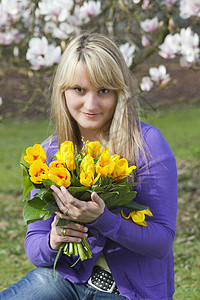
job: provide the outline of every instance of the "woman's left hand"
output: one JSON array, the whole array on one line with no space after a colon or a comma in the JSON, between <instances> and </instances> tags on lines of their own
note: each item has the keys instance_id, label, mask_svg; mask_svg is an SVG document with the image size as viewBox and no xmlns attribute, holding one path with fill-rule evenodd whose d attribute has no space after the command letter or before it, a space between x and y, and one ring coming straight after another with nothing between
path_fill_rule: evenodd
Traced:
<instances>
[{"instance_id":1,"label":"woman's left hand","mask_svg":"<svg viewBox=\"0 0 200 300\"><path fill-rule=\"evenodd\" d=\"M104 211L105 205L104 201L100 198L96 192L91 193L91 201L82 201L75 198L71 195L65 187L61 186L61 188L57 188L56 186L52 185L51 188L53 190L53 194L59 208L63 213L63 214L57 212L57 214L60 218L70 220L86 223L91 223L95 221L102 215Z\"/></svg>"}]
</instances>

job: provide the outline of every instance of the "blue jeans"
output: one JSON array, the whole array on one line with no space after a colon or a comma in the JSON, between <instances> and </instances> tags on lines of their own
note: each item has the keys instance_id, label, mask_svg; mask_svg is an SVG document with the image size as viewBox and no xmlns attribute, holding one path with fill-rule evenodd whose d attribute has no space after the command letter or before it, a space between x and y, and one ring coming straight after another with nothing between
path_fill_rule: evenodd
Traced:
<instances>
[{"instance_id":1,"label":"blue jeans","mask_svg":"<svg viewBox=\"0 0 200 300\"><path fill-rule=\"evenodd\" d=\"M18 282L13 284L8 288L0 293L0 300L65 300L88 300L93 299L97 300L104 299L114 300L127 299L122 296L104 292L101 292L94 289L86 284L76 284L72 283L57 273L56 274L56 278L54 278L53 270L49 268L40 267L31 271L24 277Z\"/></svg>"}]
</instances>

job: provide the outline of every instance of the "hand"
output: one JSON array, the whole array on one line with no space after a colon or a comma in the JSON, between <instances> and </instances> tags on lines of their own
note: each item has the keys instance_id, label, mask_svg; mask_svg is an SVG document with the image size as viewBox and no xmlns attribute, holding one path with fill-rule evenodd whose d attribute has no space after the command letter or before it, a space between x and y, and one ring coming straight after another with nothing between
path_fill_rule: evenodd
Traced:
<instances>
[{"instance_id":1,"label":"hand","mask_svg":"<svg viewBox=\"0 0 200 300\"><path fill-rule=\"evenodd\" d=\"M103 213L105 208L105 204L103 200L98 196L96 192L91 193L91 201L82 201L75 198L71 195L65 187L61 186L61 188L60 189L53 185L51 188L53 190L53 194L56 201L60 210L64 213L62 214L58 212L57 214L60 218L86 223L91 223L97 220ZM67 215L62 215L66 212L67 210Z\"/></svg>"},{"instance_id":2,"label":"hand","mask_svg":"<svg viewBox=\"0 0 200 300\"><path fill-rule=\"evenodd\" d=\"M72 222L65 226L56 226L59 220L59 216L56 215L51 225L50 240L50 247L54 250L58 250L63 242L73 242L77 243L81 242L81 238L85 238L89 235L87 234L88 228L80 224L79 224ZM63 230L65 234L63 237Z\"/></svg>"}]
</instances>

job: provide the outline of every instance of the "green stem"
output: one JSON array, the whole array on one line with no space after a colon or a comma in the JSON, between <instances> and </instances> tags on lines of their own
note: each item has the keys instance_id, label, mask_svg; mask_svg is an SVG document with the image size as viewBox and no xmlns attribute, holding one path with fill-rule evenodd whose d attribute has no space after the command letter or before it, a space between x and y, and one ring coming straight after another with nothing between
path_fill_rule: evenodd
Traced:
<instances>
[{"instance_id":1,"label":"green stem","mask_svg":"<svg viewBox=\"0 0 200 300\"><path fill-rule=\"evenodd\" d=\"M82 261L88 258L86 254L85 253L82 243L80 242L81 243L77 243L78 251L81 261Z\"/></svg>"},{"instance_id":2,"label":"green stem","mask_svg":"<svg viewBox=\"0 0 200 300\"><path fill-rule=\"evenodd\" d=\"M74 251L73 250L74 246L73 248L74 244L75 243L70 242L69 245L69 257L72 253L73 254Z\"/></svg>"},{"instance_id":3,"label":"green stem","mask_svg":"<svg viewBox=\"0 0 200 300\"><path fill-rule=\"evenodd\" d=\"M74 243L74 251L73 255L76 256L78 256L78 252L77 243Z\"/></svg>"},{"instance_id":4,"label":"green stem","mask_svg":"<svg viewBox=\"0 0 200 300\"><path fill-rule=\"evenodd\" d=\"M64 244L62 244L59 249L54 262L53 268L54 274L54 278L56 278L56 274L55 270L57 262L59 258L61 252L64 247Z\"/></svg>"}]
</instances>

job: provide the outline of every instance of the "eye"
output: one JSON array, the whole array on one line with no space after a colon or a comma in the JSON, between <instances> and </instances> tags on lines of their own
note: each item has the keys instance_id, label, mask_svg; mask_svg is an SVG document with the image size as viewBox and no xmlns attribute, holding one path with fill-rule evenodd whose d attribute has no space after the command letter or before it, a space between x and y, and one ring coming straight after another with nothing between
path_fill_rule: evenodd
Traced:
<instances>
[{"instance_id":1,"label":"eye","mask_svg":"<svg viewBox=\"0 0 200 300\"><path fill-rule=\"evenodd\" d=\"M109 89L103 88L99 90L99 93L102 94L107 94L111 91Z\"/></svg>"},{"instance_id":2,"label":"eye","mask_svg":"<svg viewBox=\"0 0 200 300\"><path fill-rule=\"evenodd\" d=\"M75 87L74 90L78 93L83 93L84 91L85 90L80 87Z\"/></svg>"}]
</instances>

